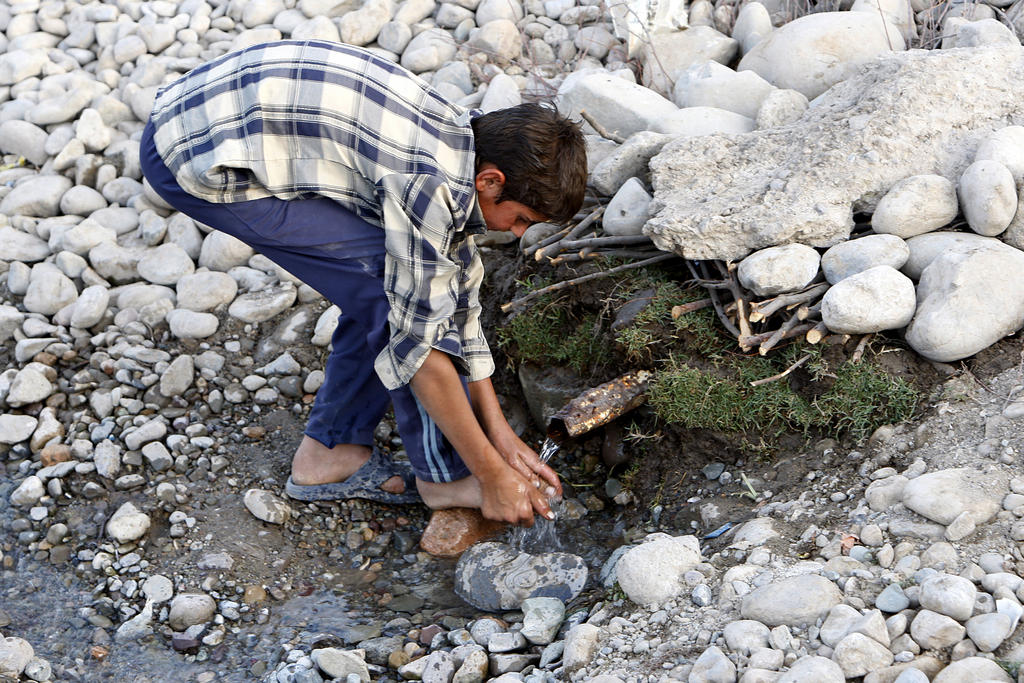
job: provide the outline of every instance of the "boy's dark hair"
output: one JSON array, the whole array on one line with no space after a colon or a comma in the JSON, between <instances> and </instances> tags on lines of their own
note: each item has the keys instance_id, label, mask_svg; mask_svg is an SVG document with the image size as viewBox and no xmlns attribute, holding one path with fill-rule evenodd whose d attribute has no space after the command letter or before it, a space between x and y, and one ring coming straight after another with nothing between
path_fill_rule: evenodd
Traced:
<instances>
[{"instance_id":1,"label":"boy's dark hair","mask_svg":"<svg viewBox=\"0 0 1024 683\"><path fill-rule=\"evenodd\" d=\"M472 121L475 139L477 169L485 162L494 163L507 178L497 202L509 200L519 202L541 214L553 223L567 223L582 206L587 179L587 160L585 142L579 126L550 107L534 103L525 103L517 106L484 114Z\"/></svg>"}]
</instances>

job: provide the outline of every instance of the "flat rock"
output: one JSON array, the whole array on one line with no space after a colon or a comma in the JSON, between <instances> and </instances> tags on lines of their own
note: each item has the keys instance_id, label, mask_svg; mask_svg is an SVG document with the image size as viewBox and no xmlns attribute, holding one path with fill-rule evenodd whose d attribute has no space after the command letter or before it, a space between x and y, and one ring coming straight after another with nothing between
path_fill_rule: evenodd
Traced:
<instances>
[{"instance_id":1,"label":"flat rock","mask_svg":"<svg viewBox=\"0 0 1024 683\"><path fill-rule=\"evenodd\" d=\"M18 261L29 263L43 260L50 255L50 248L47 242L35 236L9 226L0 226L0 253L4 254L5 260Z\"/></svg>"},{"instance_id":2,"label":"flat rock","mask_svg":"<svg viewBox=\"0 0 1024 683\"><path fill-rule=\"evenodd\" d=\"M228 308L229 315L242 321L248 323L262 322L270 319L289 308L294 303L297 296L297 289L290 283L283 283L276 286L271 286L255 292L251 292L238 296Z\"/></svg>"},{"instance_id":3,"label":"flat rock","mask_svg":"<svg viewBox=\"0 0 1024 683\"><path fill-rule=\"evenodd\" d=\"M1012 623L1009 615L998 613L991 613L987 614L980 614L972 617L966 622L967 635L975 644L981 652L993 652L1009 636Z\"/></svg>"},{"instance_id":4,"label":"flat rock","mask_svg":"<svg viewBox=\"0 0 1024 683\"><path fill-rule=\"evenodd\" d=\"M989 659L981 657L968 657L952 663L941 671L932 679L932 683L975 683L980 681L1004 683L1012 683L1013 680L1000 665Z\"/></svg>"},{"instance_id":5,"label":"flat rock","mask_svg":"<svg viewBox=\"0 0 1024 683\"><path fill-rule=\"evenodd\" d=\"M937 523L947 525L951 523L963 512L970 512L976 524L984 524L993 518L1000 509L1003 496L1007 493L1006 476L996 472L985 474L969 468L957 468L928 473L909 481L903 491L902 502L909 509Z\"/></svg>"},{"instance_id":6,"label":"flat rock","mask_svg":"<svg viewBox=\"0 0 1024 683\"><path fill-rule=\"evenodd\" d=\"M14 444L19 443L28 439L36 429L38 422L38 418L28 415L22 415L4 412L6 413L0 413L0 444Z\"/></svg>"},{"instance_id":7,"label":"flat rock","mask_svg":"<svg viewBox=\"0 0 1024 683\"><path fill-rule=\"evenodd\" d=\"M832 87L795 123L742 135L683 138L668 144L651 162L655 215L644 228L659 248L693 259L738 259L755 249L793 242L826 248L847 239L853 226L853 212L870 212L881 197L898 182L912 175L938 174L955 183L971 161L979 139L1013 119L1024 117L1024 101L1014 95L1024 82L1024 56L1019 49L981 48L967 51L914 51L883 56L858 70L856 74ZM791 53L785 59L799 63Z\"/></svg>"},{"instance_id":8,"label":"flat rock","mask_svg":"<svg viewBox=\"0 0 1024 683\"><path fill-rule=\"evenodd\" d=\"M758 588L743 597L740 612L744 619L753 619L771 626L785 625L795 626L813 624L816 620L841 601L842 595L834 583L817 574L808 574L787 578Z\"/></svg>"},{"instance_id":9,"label":"flat rock","mask_svg":"<svg viewBox=\"0 0 1024 683\"><path fill-rule=\"evenodd\" d=\"M44 148L46 140L48 136L47 132L38 126L23 120L13 119L0 123L0 152L24 157L35 166L42 166L48 158Z\"/></svg>"},{"instance_id":10,"label":"flat rock","mask_svg":"<svg viewBox=\"0 0 1024 683\"><path fill-rule=\"evenodd\" d=\"M57 175L39 175L19 182L0 202L0 213L9 216L19 215L43 218L58 215L60 201L64 193L71 188L73 184L71 180L65 177Z\"/></svg>"},{"instance_id":11,"label":"flat rock","mask_svg":"<svg viewBox=\"0 0 1024 683\"><path fill-rule=\"evenodd\" d=\"M455 592L474 607L489 611L517 609L525 599L533 597L557 597L565 603L577 596L586 583L587 567L581 558L567 553L549 553L534 555L517 551L504 543L486 542L475 545L461 555L455 571Z\"/></svg>"},{"instance_id":12,"label":"flat rock","mask_svg":"<svg viewBox=\"0 0 1024 683\"><path fill-rule=\"evenodd\" d=\"M524 615L521 633L531 644L546 645L554 641L565 614L565 604L560 599L552 597L535 597L524 600L520 607Z\"/></svg>"},{"instance_id":13,"label":"flat rock","mask_svg":"<svg viewBox=\"0 0 1024 683\"><path fill-rule=\"evenodd\" d=\"M749 117L724 109L709 107L688 107L679 110L660 120L652 129L656 132L668 134L675 136L702 136L716 134L723 134L738 135L752 131L755 127L755 121Z\"/></svg>"},{"instance_id":14,"label":"flat rock","mask_svg":"<svg viewBox=\"0 0 1024 683\"><path fill-rule=\"evenodd\" d=\"M345 680L348 676L355 675L360 680L368 683L371 679L366 663L361 655L352 651L343 650L336 648L320 648L311 650L310 657L320 670L331 679L340 679Z\"/></svg>"},{"instance_id":15,"label":"flat rock","mask_svg":"<svg viewBox=\"0 0 1024 683\"><path fill-rule=\"evenodd\" d=\"M424 551L439 557L457 557L473 544L491 537L504 530L508 525L483 518L478 510L469 508L452 508L434 511L420 541L420 546Z\"/></svg>"},{"instance_id":16,"label":"flat rock","mask_svg":"<svg viewBox=\"0 0 1024 683\"><path fill-rule=\"evenodd\" d=\"M584 623L572 627L566 635L563 656L563 665L567 672L574 672L590 663L593 656L597 649L601 630L592 624Z\"/></svg>"}]
</instances>

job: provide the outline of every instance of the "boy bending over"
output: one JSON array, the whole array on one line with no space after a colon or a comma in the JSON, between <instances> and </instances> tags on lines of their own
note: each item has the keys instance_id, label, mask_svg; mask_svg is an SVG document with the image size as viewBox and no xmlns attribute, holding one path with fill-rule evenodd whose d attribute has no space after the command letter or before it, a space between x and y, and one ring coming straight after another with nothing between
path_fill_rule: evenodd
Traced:
<instances>
[{"instance_id":1,"label":"boy bending over","mask_svg":"<svg viewBox=\"0 0 1024 683\"><path fill-rule=\"evenodd\" d=\"M141 142L142 170L152 186L170 205L202 223L240 239L322 293L342 310L320 388L285 490L300 501L361 497L396 504L421 498L430 508L475 507L490 519L531 526L535 513L551 517L548 498L561 494L559 478L511 429L501 410L489 378L495 368L480 323L479 289L484 272L472 237L490 228L521 235L534 221L567 222L582 205L586 176L586 150L578 127L551 109L530 103L484 115L451 104L419 78L391 62L352 46L312 40L274 42L228 54L196 69L159 91ZM405 470L373 447L374 429L391 404L413 471Z\"/></svg>"}]
</instances>

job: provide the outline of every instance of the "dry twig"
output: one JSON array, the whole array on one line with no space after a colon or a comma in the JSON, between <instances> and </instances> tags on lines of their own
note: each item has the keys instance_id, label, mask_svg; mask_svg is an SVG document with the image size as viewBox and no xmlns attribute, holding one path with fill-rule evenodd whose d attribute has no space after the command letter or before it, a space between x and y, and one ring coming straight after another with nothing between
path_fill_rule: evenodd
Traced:
<instances>
[{"instance_id":1,"label":"dry twig","mask_svg":"<svg viewBox=\"0 0 1024 683\"><path fill-rule=\"evenodd\" d=\"M607 270L589 274L568 280L562 281L533 291L519 298L502 305L501 310L505 312L521 308L528 302L543 295L585 282L615 274L627 270L647 266L676 257L675 253L663 253L656 256L640 261L623 264Z\"/></svg>"},{"instance_id":2,"label":"dry twig","mask_svg":"<svg viewBox=\"0 0 1024 683\"><path fill-rule=\"evenodd\" d=\"M862 336L857 345L850 359L852 363L858 363L862 358L868 343L874 334L870 333Z\"/></svg>"},{"instance_id":3,"label":"dry twig","mask_svg":"<svg viewBox=\"0 0 1024 683\"><path fill-rule=\"evenodd\" d=\"M828 329L823 322L819 322L806 333L805 338L808 343L813 344L817 344L823 340L828 333Z\"/></svg>"},{"instance_id":4,"label":"dry twig","mask_svg":"<svg viewBox=\"0 0 1024 683\"><path fill-rule=\"evenodd\" d=\"M784 378L808 361L812 356L812 354L806 354L783 371L773 376L750 382L751 387L760 386Z\"/></svg>"},{"instance_id":5,"label":"dry twig","mask_svg":"<svg viewBox=\"0 0 1024 683\"><path fill-rule=\"evenodd\" d=\"M712 305L712 302L710 298L700 299L700 300L674 306L671 311L671 316L674 321L683 315L705 308Z\"/></svg>"},{"instance_id":6,"label":"dry twig","mask_svg":"<svg viewBox=\"0 0 1024 683\"><path fill-rule=\"evenodd\" d=\"M739 339L741 334L740 330L731 322L725 312L716 288L712 287L708 287L705 285L708 290L713 306L719 319L730 334ZM702 280L710 282L705 265L702 261L699 266L702 276ZM725 285L726 289L729 286Z\"/></svg>"},{"instance_id":7,"label":"dry twig","mask_svg":"<svg viewBox=\"0 0 1024 683\"><path fill-rule=\"evenodd\" d=\"M781 295L761 302L755 302L751 304L750 321L755 323L762 321L781 309L792 305L812 301L824 294L830 286L826 283L821 283L799 292Z\"/></svg>"},{"instance_id":8,"label":"dry twig","mask_svg":"<svg viewBox=\"0 0 1024 683\"><path fill-rule=\"evenodd\" d=\"M801 320L795 312L765 341L759 346L759 355L764 356L775 346L782 340L784 336L796 326Z\"/></svg>"},{"instance_id":9,"label":"dry twig","mask_svg":"<svg viewBox=\"0 0 1024 683\"><path fill-rule=\"evenodd\" d=\"M609 131L592 117L586 110L581 110L580 115L599 135L607 139L620 144L625 143L625 138L620 135Z\"/></svg>"},{"instance_id":10,"label":"dry twig","mask_svg":"<svg viewBox=\"0 0 1024 683\"><path fill-rule=\"evenodd\" d=\"M535 260L541 261L546 257L554 256L564 249L562 245L564 240L574 240L595 224L603 215L605 207L599 206L575 226L559 232L537 244L524 252L526 256L534 254Z\"/></svg>"}]
</instances>

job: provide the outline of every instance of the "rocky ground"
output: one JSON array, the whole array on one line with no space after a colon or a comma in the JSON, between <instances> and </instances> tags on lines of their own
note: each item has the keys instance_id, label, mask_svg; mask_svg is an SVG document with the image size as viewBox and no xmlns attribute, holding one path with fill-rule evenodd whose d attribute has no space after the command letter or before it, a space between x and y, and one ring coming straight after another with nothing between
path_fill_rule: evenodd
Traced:
<instances>
[{"instance_id":1,"label":"rocky ground","mask_svg":"<svg viewBox=\"0 0 1024 683\"><path fill-rule=\"evenodd\" d=\"M588 243L553 242L537 254L575 263L611 246L615 258L646 258L655 247L641 232L667 190L651 186L647 163L671 141L675 150L653 166L678 171L684 145L752 145L756 163L768 163L752 140L778 140L846 97L869 109L872 93L856 89L887 71L940 63L916 53L860 70L871 59L911 46L953 48L947 61L965 70L995 60L985 87L1001 94L1000 108L971 100L989 120L954 145L961 156L938 176L898 183L876 212L873 239L826 258L807 245L795 263L744 261L741 285L759 297L800 289L822 271L830 284L878 268L934 287L944 303L964 299L941 282L968 280L974 316L931 325L981 343L966 356L1019 328L1024 141L1019 125L1018 60L1023 4L857 3L805 17L787 3L696 0L670 17L587 0L404 0L181 0L98 2L21 0L0 6L0 462L0 681L247 681L314 683L326 680L523 681L878 682L1015 680L1019 668L1024 485L1018 454L1024 431L1024 363L1019 336L1004 339L960 367L918 364L929 395L913 422L880 428L868 441L791 435L769 460L720 435L665 429L619 443L633 478L595 464L596 438L565 444L552 461L568 486L557 524L476 547L459 561L432 557L417 546L428 517L422 506L390 507L361 502L299 504L282 497L289 460L322 377L323 356L337 313L312 289L243 245L169 210L142 182L137 141L158 87L199 64L236 48L282 38L344 40L400 62L460 104L490 110L557 93L559 107L572 115L586 109L606 134L590 136L592 203L608 205ZM521 253L554 229L539 225L521 245L486 236L490 324L506 324L497 312L525 270ZM813 157L802 175L772 176L768 190L811 197L812 223L824 212L847 230L864 197L846 195L823 209L811 181L838 185ZM513 369L498 372L503 402L516 425L540 447ZM901 310L873 330L901 327L917 307L911 286L906 297L889 302L884 288L860 288ZM749 175L747 161L700 175L713 189ZM971 259L972 278L926 276L933 258L944 250L949 274ZM822 41L844 45L834 68L816 69ZM386 419L377 442L401 458L402 443ZM837 123L856 144L873 135L858 134L845 114ZM887 355L904 341L896 334L874 350ZM862 150L867 167L878 168L878 150ZM848 167L847 157L828 151L833 168Z\"/></svg>"}]
</instances>

